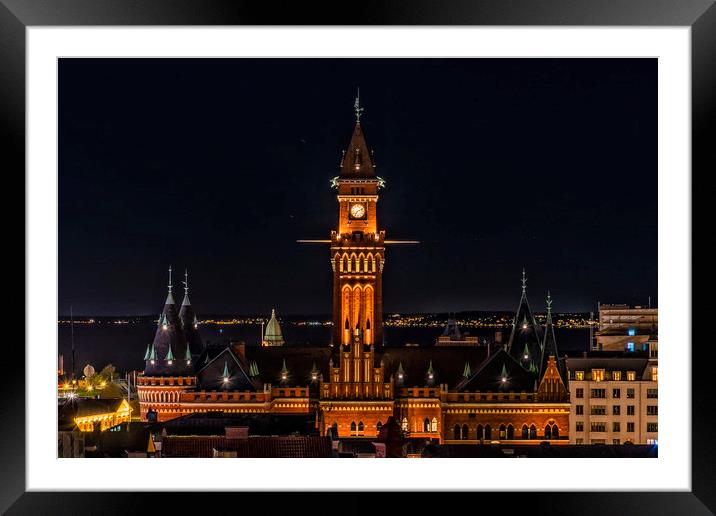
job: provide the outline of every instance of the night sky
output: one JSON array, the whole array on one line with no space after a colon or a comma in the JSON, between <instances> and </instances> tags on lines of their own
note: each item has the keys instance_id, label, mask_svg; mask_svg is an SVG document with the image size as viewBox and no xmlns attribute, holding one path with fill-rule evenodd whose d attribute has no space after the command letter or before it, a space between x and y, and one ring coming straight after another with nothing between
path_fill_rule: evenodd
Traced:
<instances>
[{"instance_id":1,"label":"night sky","mask_svg":"<svg viewBox=\"0 0 716 516\"><path fill-rule=\"evenodd\" d=\"M297 239L328 238L337 221L337 202L328 180L337 175L341 152L347 146L354 126L353 101L358 85L365 110L362 121L369 147L375 151L377 174L388 181L379 201L379 225L390 239L416 239L422 244L388 248L384 274L384 306L387 313L474 310L514 310L518 306L522 266L527 269L529 297L534 310L543 310L546 290L551 289L555 311L589 311L599 302L657 303L657 60L648 59L60 59L59 72L59 313L102 315L157 314L164 301L169 263L179 272L189 267L192 301L198 314L268 314L273 306L281 314L329 314L331 307L331 274L328 245L295 243Z\"/></svg>"}]
</instances>

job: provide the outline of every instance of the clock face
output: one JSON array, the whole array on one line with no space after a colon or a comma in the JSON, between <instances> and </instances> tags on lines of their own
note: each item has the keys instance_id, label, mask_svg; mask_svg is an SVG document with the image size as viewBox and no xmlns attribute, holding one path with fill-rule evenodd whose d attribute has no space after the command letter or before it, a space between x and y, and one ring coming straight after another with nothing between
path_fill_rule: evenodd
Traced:
<instances>
[{"instance_id":1,"label":"clock face","mask_svg":"<svg viewBox=\"0 0 716 516\"><path fill-rule=\"evenodd\" d=\"M350 213L351 217L356 219L360 219L364 218L366 209L364 204L356 203L357 204L352 204L350 207Z\"/></svg>"}]
</instances>

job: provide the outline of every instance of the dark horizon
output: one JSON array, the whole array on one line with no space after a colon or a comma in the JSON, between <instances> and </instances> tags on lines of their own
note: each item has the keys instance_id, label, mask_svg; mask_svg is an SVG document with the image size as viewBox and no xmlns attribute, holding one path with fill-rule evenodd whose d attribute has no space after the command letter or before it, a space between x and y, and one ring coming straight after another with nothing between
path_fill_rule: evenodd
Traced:
<instances>
[{"instance_id":1,"label":"dark horizon","mask_svg":"<svg viewBox=\"0 0 716 516\"><path fill-rule=\"evenodd\" d=\"M417 239L421 244L388 248L383 293L385 313L437 313L471 311L515 311L519 301L521 270L526 267L529 302L535 311L544 312L546 290L551 290L555 313L595 312L597 303L657 304L657 59L59 59L59 313L81 315L158 314L166 296L166 267L174 265L174 296L182 303L181 274L189 267L190 295L197 314L265 314L331 313L331 276L327 246L295 243L298 238L327 238L337 219L337 204L330 184L354 125L352 102L358 85L365 110L362 121L369 146L375 151L378 175L388 180L378 203L379 223L390 239Z\"/></svg>"}]
</instances>

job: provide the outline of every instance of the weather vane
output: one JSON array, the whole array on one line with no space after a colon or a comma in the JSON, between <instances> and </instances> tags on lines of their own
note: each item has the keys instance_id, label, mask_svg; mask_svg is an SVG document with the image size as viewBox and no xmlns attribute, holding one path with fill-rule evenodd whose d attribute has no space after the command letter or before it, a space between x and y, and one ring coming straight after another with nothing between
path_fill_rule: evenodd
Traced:
<instances>
[{"instance_id":1,"label":"weather vane","mask_svg":"<svg viewBox=\"0 0 716 516\"><path fill-rule=\"evenodd\" d=\"M523 267L522 272L522 281L521 279L522 285L522 293L526 293L526 283L527 279L526 278L525 270Z\"/></svg>"},{"instance_id":2,"label":"weather vane","mask_svg":"<svg viewBox=\"0 0 716 516\"><path fill-rule=\"evenodd\" d=\"M169 271L169 280L168 289L170 293L172 290L172 268L170 264L168 271Z\"/></svg>"},{"instance_id":3,"label":"weather vane","mask_svg":"<svg viewBox=\"0 0 716 516\"><path fill-rule=\"evenodd\" d=\"M364 110L364 108L360 107L360 90L358 86L358 88L356 99L355 97L354 108L356 117L356 121L359 122L362 114Z\"/></svg>"},{"instance_id":4,"label":"weather vane","mask_svg":"<svg viewBox=\"0 0 716 516\"><path fill-rule=\"evenodd\" d=\"M546 299L547 309L548 313L552 313L551 312L552 299L549 290L547 293L547 301Z\"/></svg>"},{"instance_id":5,"label":"weather vane","mask_svg":"<svg viewBox=\"0 0 716 516\"><path fill-rule=\"evenodd\" d=\"M185 294L188 295L188 269L185 269L185 280L182 282L184 286Z\"/></svg>"}]
</instances>

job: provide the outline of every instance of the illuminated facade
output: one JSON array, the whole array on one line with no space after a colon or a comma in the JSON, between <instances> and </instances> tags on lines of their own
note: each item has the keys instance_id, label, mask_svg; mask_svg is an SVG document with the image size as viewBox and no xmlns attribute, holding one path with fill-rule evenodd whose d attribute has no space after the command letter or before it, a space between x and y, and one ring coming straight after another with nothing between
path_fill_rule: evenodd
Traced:
<instances>
[{"instance_id":1,"label":"illuminated facade","mask_svg":"<svg viewBox=\"0 0 716 516\"><path fill-rule=\"evenodd\" d=\"M153 343L146 350L144 375L137 379L142 419L166 420L196 412L221 411L228 413L311 413L322 434L334 428L340 438L374 438L391 415L411 439L467 443L503 441L568 443L569 400L563 363L558 354L550 315L544 329L536 323L527 300L526 278L523 273L522 294L508 344L494 348L461 341L440 343L439 347L384 346L382 315L382 280L387 242L377 220L378 192L385 182L376 175L374 158L368 147L360 121L361 109L356 99L356 122L349 144L340 163L339 175L331 181L337 192L339 222L329 241L333 283L333 324L331 345L303 346L278 345L246 346L242 343L206 347L194 355L181 335L187 325L173 315L171 287Z\"/></svg>"}]
</instances>

